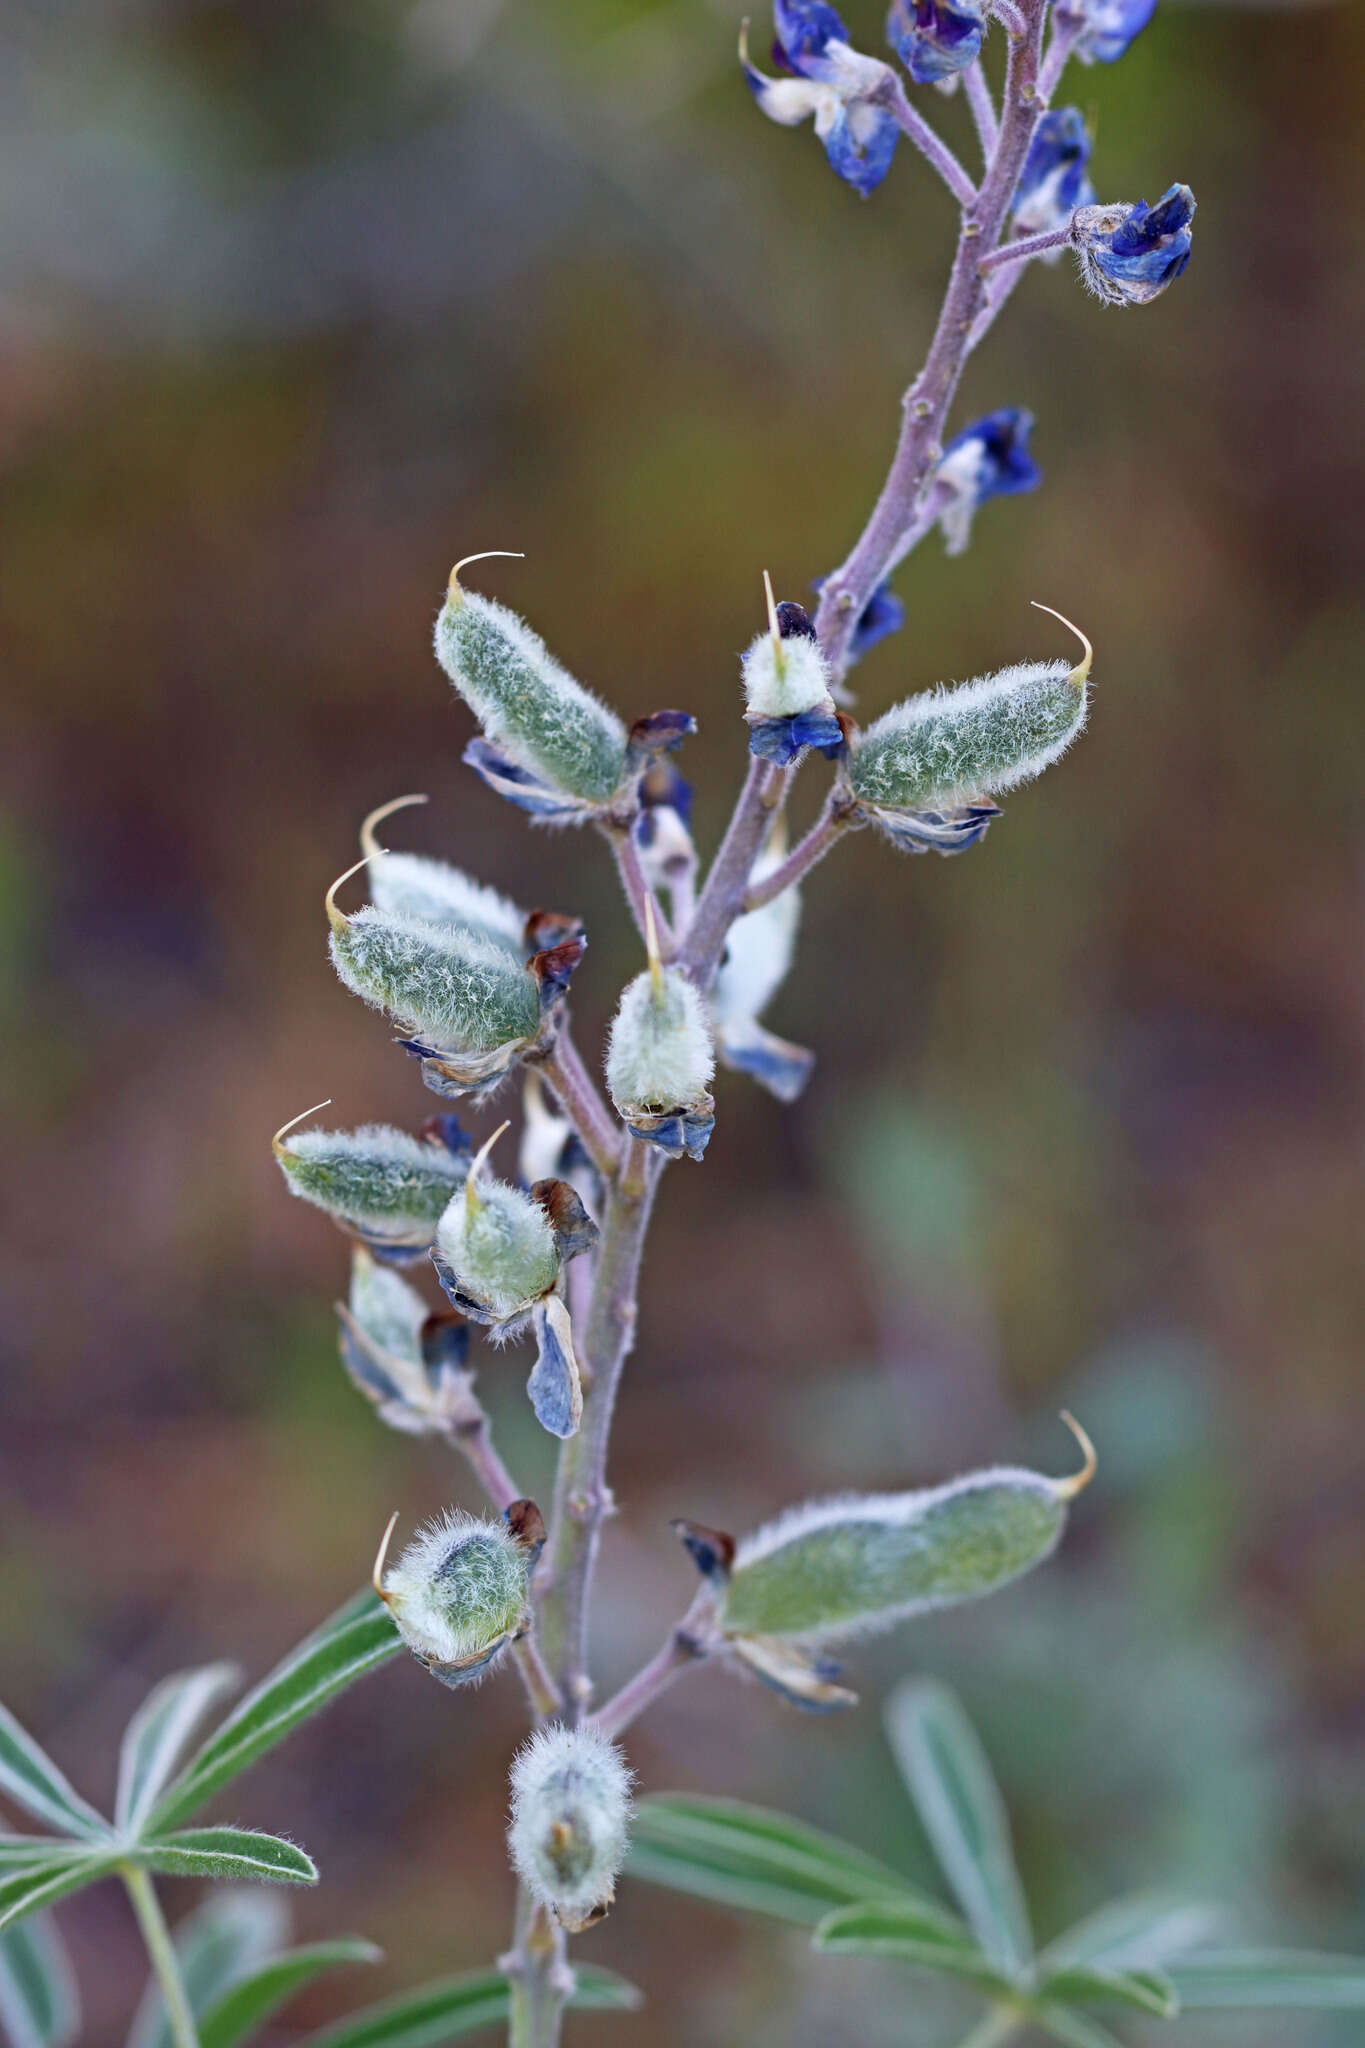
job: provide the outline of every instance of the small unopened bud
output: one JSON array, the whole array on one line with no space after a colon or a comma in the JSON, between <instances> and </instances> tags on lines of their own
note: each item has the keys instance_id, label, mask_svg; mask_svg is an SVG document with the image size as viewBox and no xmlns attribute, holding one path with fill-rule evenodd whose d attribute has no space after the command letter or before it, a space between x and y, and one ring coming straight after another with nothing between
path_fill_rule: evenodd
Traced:
<instances>
[{"instance_id":1,"label":"small unopened bud","mask_svg":"<svg viewBox=\"0 0 1365 2048\"><path fill-rule=\"evenodd\" d=\"M1070 1479L1058 1481L1026 1469L1004 1467L973 1473L937 1488L900 1494L843 1497L796 1508L738 1543L718 1613L722 1627L732 1637L789 1638L811 1646L884 1630L909 1617L990 1594L1047 1559L1065 1528L1068 1505L1095 1470L1093 1447L1078 1426L1066 1416L1084 1451L1084 1468Z\"/></svg>"},{"instance_id":2,"label":"small unopened bud","mask_svg":"<svg viewBox=\"0 0 1365 2048\"><path fill-rule=\"evenodd\" d=\"M1100 299L1115 305L1144 305L1159 295L1187 268L1192 246L1192 221L1197 205L1189 186L1174 183L1153 207L1141 201L1133 205L1099 205L1080 208L1073 220L1072 235L1084 284Z\"/></svg>"},{"instance_id":3,"label":"small unopened bud","mask_svg":"<svg viewBox=\"0 0 1365 2048\"><path fill-rule=\"evenodd\" d=\"M869 818L895 835L900 813L940 813L1030 781L1063 754L1085 725L1092 649L1074 626L1085 650L1082 661L1070 669L1064 661L1021 663L969 683L914 697L893 708L858 737L847 765L848 784Z\"/></svg>"},{"instance_id":4,"label":"small unopened bud","mask_svg":"<svg viewBox=\"0 0 1365 2048\"><path fill-rule=\"evenodd\" d=\"M979 56L985 29L985 11L971 0L893 0L887 18L887 36L915 83L927 84L953 78Z\"/></svg>"},{"instance_id":5,"label":"small unopened bud","mask_svg":"<svg viewBox=\"0 0 1365 2048\"><path fill-rule=\"evenodd\" d=\"M353 1131L297 1130L286 1124L272 1142L275 1154L291 1191L326 1211L346 1232L359 1237L380 1253L419 1254L432 1244L437 1222L455 1193L463 1189L470 1160L468 1149L452 1149L440 1138L418 1138L389 1125L370 1124Z\"/></svg>"},{"instance_id":6,"label":"small unopened bud","mask_svg":"<svg viewBox=\"0 0 1365 2048\"><path fill-rule=\"evenodd\" d=\"M631 1774L617 1745L590 1727L553 1724L539 1729L517 1754L511 1769L511 1821L507 1839L514 1869L533 1896L571 1932L579 1932L604 1916L614 1897L615 1883L626 1854L631 1808Z\"/></svg>"},{"instance_id":7,"label":"small unopened bud","mask_svg":"<svg viewBox=\"0 0 1365 2048\"><path fill-rule=\"evenodd\" d=\"M842 741L830 692L830 675L811 620L801 605L791 601L776 604L768 572L763 573L768 612L768 629L755 637L741 660L751 752L785 766L809 746L836 753Z\"/></svg>"},{"instance_id":8,"label":"small unopened bud","mask_svg":"<svg viewBox=\"0 0 1365 2048\"><path fill-rule=\"evenodd\" d=\"M694 984L679 969L662 966L652 946L650 966L625 987L610 1032L605 1066L608 1090L619 1114L635 1134L677 1156L685 1150L692 1158L701 1158L714 1121L714 1102L707 1088L715 1067L705 1004Z\"/></svg>"},{"instance_id":9,"label":"small unopened bud","mask_svg":"<svg viewBox=\"0 0 1365 2048\"><path fill-rule=\"evenodd\" d=\"M394 1520L389 1524L374 1570L374 1585L411 1653L434 1675L452 1687L464 1685L482 1674L525 1627L528 1582L539 1553L540 1541L527 1540L541 1520L531 1504L518 1502L496 1523L452 1510L422 1529L386 1573L385 1558ZM531 1527L523 1511L531 1508Z\"/></svg>"},{"instance_id":10,"label":"small unopened bud","mask_svg":"<svg viewBox=\"0 0 1365 2048\"><path fill-rule=\"evenodd\" d=\"M397 810L426 801L425 797L411 796L394 800L368 815L361 828L362 849L370 861L369 880L372 903L381 912L466 928L524 959L527 915L497 890L481 884L450 864L433 858L386 850L374 836L377 825Z\"/></svg>"},{"instance_id":11,"label":"small unopened bud","mask_svg":"<svg viewBox=\"0 0 1365 2048\"><path fill-rule=\"evenodd\" d=\"M582 817L611 800L625 771L628 736L624 723L577 682L551 655L537 634L508 608L459 586L457 566L435 629L436 656L505 762L533 776L528 807L548 816ZM502 792L516 797L514 775ZM563 801L558 811L552 806L556 792ZM543 789L550 795L548 804L537 795Z\"/></svg>"}]
</instances>

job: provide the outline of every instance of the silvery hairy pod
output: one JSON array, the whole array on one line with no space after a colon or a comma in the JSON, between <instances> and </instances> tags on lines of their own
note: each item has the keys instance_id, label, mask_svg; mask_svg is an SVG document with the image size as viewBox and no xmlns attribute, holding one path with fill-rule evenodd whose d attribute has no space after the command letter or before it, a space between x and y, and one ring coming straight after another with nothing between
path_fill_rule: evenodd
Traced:
<instances>
[{"instance_id":1,"label":"silvery hairy pod","mask_svg":"<svg viewBox=\"0 0 1365 2048\"><path fill-rule=\"evenodd\" d=\"M704 1000L682 970L661 964L652 907L646 902L647 968L624 988L610 1029L605 1066L608 1091L619 1115L633 1134L672 1156L701 1160L714 1125L714 1101L708 1086L714 1071L712 1040Z\"/></svg>"},{"instance_id":2,"label":"silvery hairy pod","mask_svg":"<svg viewBox=\"0 0 1365 2048\"><path fill-rule=\"evenodd\" d=\"M390 1518L372 1574L375 1593L384 1602L401 1637L418 1662L448 1687L457 1688L480 1678L528 1627L527 1600L529 1583L545 1539L544 1521L533 1501L513 1502L498 1521L490 1521L453 1509L423 1528L386 1572L385 1561L397 1514Z\"/></svg>"},{"instance_id":3,"label":"silvery hairy pod","mask_svg":"<svg viewBox=\"0 0 1365 2048\"><path fill-rule=\"evenodd\" d=\"M814 1066L814 1054L771 1033L758 1021L791 967L800 919L800 892L794 885L758 909L742 914L731 926L711 997L718 1057L723 1066L748 1074L782 1101L794 1101L804 1088ZM780 866L785 852L785 833L780 819L750 878L758 883Z\"/></svg>"},{"instance_id":4,"label":"silvery hairy pod","mask_svg":"<svg viewBox=\"0 0 1365 2048\"><path fill-rule=\"evenodd\" d=\"M413 917L429 923L461 927L495 943L526 964L546 952L584 938L582 920L573 915L542 910L526 913L497 891L474 880L449 863L427 857L393 852L380 845L375 834L379 824L399 810L427 802L426 796L412 795L394 799L370 813L361 825L361 844L368 866L372 905L380 911Z\"/></svg>"},{"instance_id":5,"label":"silvery hairy pod","mask_svg":"<svg viewBox=\"0 0 1365 2048\"><path fill-rule=\"evenodd\" d=\"M539 1422L552 1434L563 1439L576 1433L582 1413L582 1390L568 1310L557 1290L566 1261L595 1245L599 1233L575 1190L563 1179L539 1180L529 1192L484 1176L482 1169L489 1150L508 1127L505 1122L488 1140L471 1165L464 1189L450 1204L438 1223L432 1257L438 1278L455 1308L507 1339L531 1325L539 1353L526 1387Z\"/></svg>"},{"instance_id":6,"label":"silvery hairy pod","mask_svg":"<svg viewBox=\"0 0 1365 2048\"><path fill-rule=\"evenodd\" d=\"M894 76L889 65L852 49L844 22L827 0L774 0L774 57L787 75L774 80L749 63L746 22L740 33L739 55L746 82L760 110L779 125L796 126L811 118L832 170L865 197L886 177L901 130L887 102L887 89Z\"/></svg>"},{"instance_id":7,"label":"silvery hairy pod","mask_svg":"<svg viewBox=\"0 0 1365 2048\"><path fill-rule=\"evenodd\" d=\"M1023 1468L999 1467L969 1474L940 1487L896 1494L843 1496L796 1507L738 1542L691 1524L674 1524L716 1596L715 1620L730 1653L801 1706L846 1704L823 1691L837 1674L818 1654L835 1643L886 1630L905 1619L991 1594L1049 1557L1064 1531L1069 1504L1094 1476L1095 1456L1090 1440L1070 1416L1064 1417L1085 1454L1081 1472L1059 1481Z\"/></svg>"},{"instance_id":8,"label":"silvery hairy pod","mask_svg":"<svg viewBox=\"0 0 1365 2048\"><path fill-rule=\"evenodd\" d=\"M402 1433L449 1435L471 1411L473 1375L467 1370L468 1325L453 1309L433 1314L417 1291L392 1268L377 1263L362 1244L353 1250L349 1302L336 1304L340 1330L340 1356L350 1378L375 1408L380 1420Z\"/></svg>"},{"instance_id":9,"label":"silvery hairy pod","mask_svg":"<svg viewBox=\"0 0 1365 2048\"><path fill-rule=\"evenodd\" d=\"M590 1726L569 1727L555 1723L538 1729L515 1757L511 1772L511 1819L507 1840L513 1867L529 1891L569 1931L577 1934L604 1917L614 1897L615 1883L626 1854L631 1810L631 1773L617 1745Z\"/></svg>"},{"instance_id":10,"label":"silvery hairy pod","mask_svg":"<svg viewBox=\"0 0 1365 2048\"><path fill-rule=\"evenodd\" d=\"M830 691L830 674L808 613L796 602L775 603L770 579L765 571L764 580L769 619L767 629L756 636L741 659L751 753L785 767L807 748L814 747L831 757L841 750L842 736Z\"/></svg>"},{"instance_id":11,"label":"silvery hairy pod","mask_svg":"<svg viewBox=\"0 0 1365 2048\"><path fill-rule=\"evenodd\" d=\"M432 1119L418 1138L389 1125L371 1124L352 1131L296 1130L297 1124L329 1104L323 1102L280 1128L271 1144L290 1191L326 1211L343 1230L365 1243L377 1256L401 1265L423 1257L433 1242L437 1223L454 1194L464 1187L473 1150L454 1116Z\"/></svg>"},{"instance_id":12,"label":"silvery hairy pod","mask_svg":"<svg viewBox=\"0 0 1365 2048\"><path fill-rule=\"evenodd\" d=\"M446 1098L495 1088L522 1054L542 1041L549 1013L562 997L587 945L573 920L571 934L522 959L502 943L468 926L431 920L370 904L347 916L336 904L336 892L351 875L372 862L368 855L336 880L325 896L332 962L344 984L399 1025L399 1043L421 1063L424 1084ZM555 917L550 921L556 935L566 922Z\"/></svg>"},{"instance_id":13,"label":"silvery hairy pod","mask_svg":"<svg viewBox=\"0 0 1365 2048\"><path fill-rule=\"evenodd\" d=\"M1083 659L1071 669L1062 661L1021 663L974 681L909 698L863 731L851 733L843 771L850 796L862 817L907 851L957 853L976 843L999 812L989 798L1033 779L1063 754L1085 725L1092 649L1084 635L1064 620L1083 643Z\"/></svg>"},{"instance_id":14,"label":"silvery hairy pod","mask_svg":"<svg viewBox=\"0 0 1365 2048\"><path fill-rule=\"evenodd\" d=\"M1109 305L1147 305L1169 287L1186 269L1192 249L1192 224L1197 205L1189 186L1174 183L1151 208L1144 202L1081 207L1073 217L1071 235L1083 281L1089 291Z\"/></svg>"}]
</instances>

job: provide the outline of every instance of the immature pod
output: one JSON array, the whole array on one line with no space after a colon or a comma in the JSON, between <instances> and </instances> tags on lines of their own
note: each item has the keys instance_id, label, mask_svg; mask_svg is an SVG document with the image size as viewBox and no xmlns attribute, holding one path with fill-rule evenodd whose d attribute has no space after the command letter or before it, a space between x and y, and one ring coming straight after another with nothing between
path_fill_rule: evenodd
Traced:
<instances>
[{"instance_id":1,"label":"immature pod","mask_svg":"<svg viewBox=\"0 0 1365 2048\"><path fill-rule=\"evenodd\" d=\"M448 1434L470 1410L473 1376L466 1368L468 1329L465 1319L452 1309L433 1315L418 1292L391 1267L377 1263L360 1243L353 1251L349 1303L336 1305L340 1328L340 1355L349 1377L388 1426L409 1434Z\"/></svg>"},{"instance_id":2,"label":"immature pod","mask_svg":"<svg viewBox=\"0 0 1365 2048\"><path fill-rule=\"evenodd\" d=\"M371 904L348 916L335 904L336 891L368 858L339 877L324 899L331 928L331 957L343 984L398 1023L404 1048L421 1061L425 1085L444 1097L479 1092L495 1086L540 1035L545 1012L561 998L586 946L582 936L568 937L535 953L525 965L504 945L466 926L438 923Z\"/></svg>"},{"instance_id":3,"label":"immature pod","mask_svg":"<svg viewBox=\"0 0 1365 2048\"><path fill-rule=\"evenodd\" d=\"M615 1883L626 1855L631 1811L631 1773L617 1745L591 1727L552 1724L538 1729L515 1757L511 1772L511 1818L507 1841L514 1870L533 1896L571 1932L580 1932L605 1916L614 1897Z\"/></svg>"},{"instance_id":4,"label":"immature pod","mask_svg":"<svg viewBox=\"0 0 1365 2048\"><path fill-rule=\"evenodd\" d=\"M847 783L864 816L902 844L935 843L942 852L962 849L939 838L939 828L959 825L962 844L975 843L998 810L981 800L1030 780L1063 754L1086 723L1088 680L1093 652L1087 638L1073 627L1085 650L1081 662L1069 669L1064 662L1022 663L968 683L915 697L893 708L851 742L846 769Z\"/></svg>"},{"instance_id":5,"label":"immature pod","mask_svg":"<svg viewBox=\"0 0 1365 2048\"><path fill-rule=\"evenodd\" d=\"M714 1099L707 1088L715 1067L705 1005L694 984L678 969L661 965L652 911L647 909L648 968L625 987L610 1029L606 1059L606 1079L612 1102L632 1133L675 1157L686 1155L700 1161L714 1125Z\"/></svg>"},{"instance_id":6,"label":"immature pod","mask_svg":"<svg viewBox=\"0 0 1365 2048\"><path fill-rule=\"evenodd\" d=\"M511 900L444 861L383 848L375 834L379 824L400 809L427 802L425 795L399 797L368 814L361 827L361 847L369 863L369 880L372 904L382 912L464 927L495 943L523 960L531 949L525 945L527 917Z\"/></svg>"},{"instance_id":7,"label":"immature pod","mask_svg":"<svg viewBox=\"0 0 1365 2048\"><path fill-rule=\"evenodd\" d=\"M359 1238L379 1256L402 1264L422 1256L433 1242L437 1223L455 1193L464 1187L472 1151L453 1116L415 1137L390 1125L370 1124L353 1131L295 1130L300 1117L282 1127L271 1143L291 1192L325 1210L348 1234Z\"/></svg>"},{"instance_id":8,"label":"immature pod","mask_svg":"<svg viewBox=\"0 0 1365 2048\"><path fill-rule=\"evenodd\" d=\"M731 927L711 997L718 1056L725 1067L747 1073L783 1101L792 1101L801 1093L813 1068L815 1055L768 1032L758 1020L790 970L800 918L800 892L794 885L756 910L741 915ZM752 881L761 882L780 865L785 852L785 835L779 825L753 870Z\"/></svg>"},{"instance_id":9,"label":"immature pod","mask_svg":"<svg viewBox=\"0 0 1365 2048\"><path fill-rule=\"evenodd\" d=\"M539 1352L528 1382L528 1394L541 1425L561 1439L575 1434L582 1415L582 1390L568 1310L556 1290L566 1261L595 1245L599 1233L576 1191L565 1180L539 1180L529 1192L482 1176L482 1166L489 1151L507 1125L491 1136L473 1163L462 1194L453 1200L438 1224L432 1256L438 1278L456 1310L511 1337L530 1322Z\"/></svg>"},{"instance_id":10,"label":"immature pod","mask_svg":"<svg viewBox=\"0 0 1365 2048\"><path fill-rule=\"evenodd\" d=\"M832 756L842 749L842 735L830 693L830 676L813 624L803 607L793 601L775 602L771 580L765 570L764 583L769 619L767 630L757 635L741 659L751 753L784 766L812 746Z\"/></svg>"},{"instance_id":11,"label":"immature pod","mask_svg":"<svg viewBox=\"0 0 1365 2048\"><path fill-rule=\"evenodd\" d=\"M422 1529L387 1572L384 1563L397 1514L385 1531L373 1572L374 1590L385 1603L402 1638L416 1659L443 1683L455 1689L480 1677L526 1628L528 1584L545 1539L544 1523L533 1501L517 1501L495 1522L452 1509Z\"/></svg>"},{"instance_id":12,"label":"immature pod","mask_svg":"<svg viewBox=\"0 0 1365 2048\"><path fill-rule=\"evenodd\" d=\"M504 605L462 588L457 577L463 561L451 573L447 599L436 621L436 657L483 727L485 745L476 742L465 758L500 791L537 816L565 822L580 821L610 801L625 774L628 740L626 725L561 667L530 627Z\"/></svg>"}]
</instances>

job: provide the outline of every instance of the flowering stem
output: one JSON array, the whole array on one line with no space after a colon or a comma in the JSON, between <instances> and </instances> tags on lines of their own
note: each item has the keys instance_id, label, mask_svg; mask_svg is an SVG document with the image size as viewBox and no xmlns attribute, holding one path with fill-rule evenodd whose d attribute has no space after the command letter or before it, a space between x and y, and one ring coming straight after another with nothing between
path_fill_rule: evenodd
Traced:
<instances>
[{"instance_id":1,"label":"flowering stem","mask_svg":"<svg viewBox=\"0 0 1365 2048\"><path fill-rule=\"evenodd\" d=\"M965 95L978 135L984 160L988 164L998 141L999 123L988 82L979 59L966 68L962 75Z\"/></svg>"},{"instance_id":2,"label":"flowering stem","mask_svg":"<svg viewBox=\"0 0 1365 2048\"><path fill-rule=\"evenodd\" d=\"M1063 246L1071 240L1071 224L1069 220L1065 226L1014 240L1003 245L982 258L978 266L979 272L984 276L1013 263L1023 262L1049 250Z\"/></svg>"},{"instance_id":3,"label":"flowering stem","mask_svg":"<svg viewBox=\"0 0 1365 2048\"><path fill-rule=\"evenodd\" d=\"M856 825L857 818L846 794L837 782L831 789L817 821L776 869L750 885L743 898L743 911L751 912L774 900L795 883L829 851L843 833Z\"/></svg>"},{"instance_id":4,"label":"flowering stem","mask_svg":"<svg viewBox=\"0 0 1365 2048\"><path fill-rule=\"evenodd\" d=\"M888 67L885 77L869 98L882 106L893 115L903 133L921 152L941 177L961 206L968 207L976 196L976 190L967 172L953 152L909 101L899 77Z\"/></svg>"},{"instance_id":5,"label":"flowering stem","mask_svg":"<svg viewBox=\"0 0 1365 2048\"><path fill-rule=\"evenodd\" d=\"M176 2048L199 2048L196 2024L187 1996L177 1956L150 1876L144 1868L129 1863L120 1869L162 1995L169 2032Z\"/></svg>"},{"instance_id":6,"label":"flowering stem","mask_svg":"<svg viewBox=\"0 0 1365 2048\"><path fill-rule=\"evenodd\" d=\"M1026 20L1019 8L1013 4L1013 0L992 0L991 11L1000 21L1010 35L1021 39L1027 32Z\"/></svg>"},{"instance_id":7,"label":"flowering stem","mask_svg":"<svg viewBox=\"0 0 1365 2048\"><path fill-rule=\"evenodd\" d=\"M619 1166L622 1148L619 1128L587 1070L566 1024L562 1024L549 1050L540 1061L541 1070L599 1172L608 1180L614 1176Z\"/></svg>"},{"instance_id":8,"label":"flowering stem","mask_svg":"<svg viewBox=\"0 0 1365 2048\"><path fill-rule=\"evenodd\" d=\"M1011 40L998 138L982 184L964 211L960 237L940 315L924 365L905 395L901 430L888 477L868 523L845 563L825 580L817 617L818 634L836 679L847 671L849 647L858 619L915 522L921 494L939 458L944 421L959 381L973 330L986 293L980 267L982 256L997 247L1042 106L1038 82L1045 0L1026 0L1023 37Z\"/></svg>"},{"instance_id":9,"label":"flowering stem","mask_svg":"<svg viewBox=\"0 0 1365 2048\"><path fill-rule=\"evenodd\" d=\"M709 1589L702 1588L687 1615L674 1626L659 1651L592 1718L592 1726L608 1737L616 1738L686 1670L705 1660L716 1646L713 1632L706 1626L714 1604Z\"/></svg>"},{"instance_id":10,"label":"flowering stem","mask_svg":"<svg viewBox=\"0 0 1365 2048\"><path fill-rule=\"evenodd\" d=\"M1085 25L1084 14L1059 7L1054 11L1048 48L1039 73L1038 88L1041 101L1046 105L1057 88L1066 65L1075 49Z\"/></svg>"}]
</instances>

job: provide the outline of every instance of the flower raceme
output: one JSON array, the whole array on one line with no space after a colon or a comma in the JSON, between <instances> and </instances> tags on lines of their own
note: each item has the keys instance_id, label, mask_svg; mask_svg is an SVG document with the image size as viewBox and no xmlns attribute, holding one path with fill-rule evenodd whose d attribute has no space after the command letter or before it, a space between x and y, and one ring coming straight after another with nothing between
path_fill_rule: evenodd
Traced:
<instances>
[{"instance_id":1,"label":"flower raceme","mask_svg":"<svg viewBox=\"0 0 1365 2048\"><path fill-rule=\"evenodd\" d=\"M832 170L864 196L882 182L890 167L900 132L898 121L881 100L894 75L886 63L854 51L840 14L822 0L774 0L774 59L787 75L775 80L760 71L749 61L746 31L741 32L739 55L745 79L761 111L780 125L795 126L811 118Z\"/></svg>"}]
</instances>

